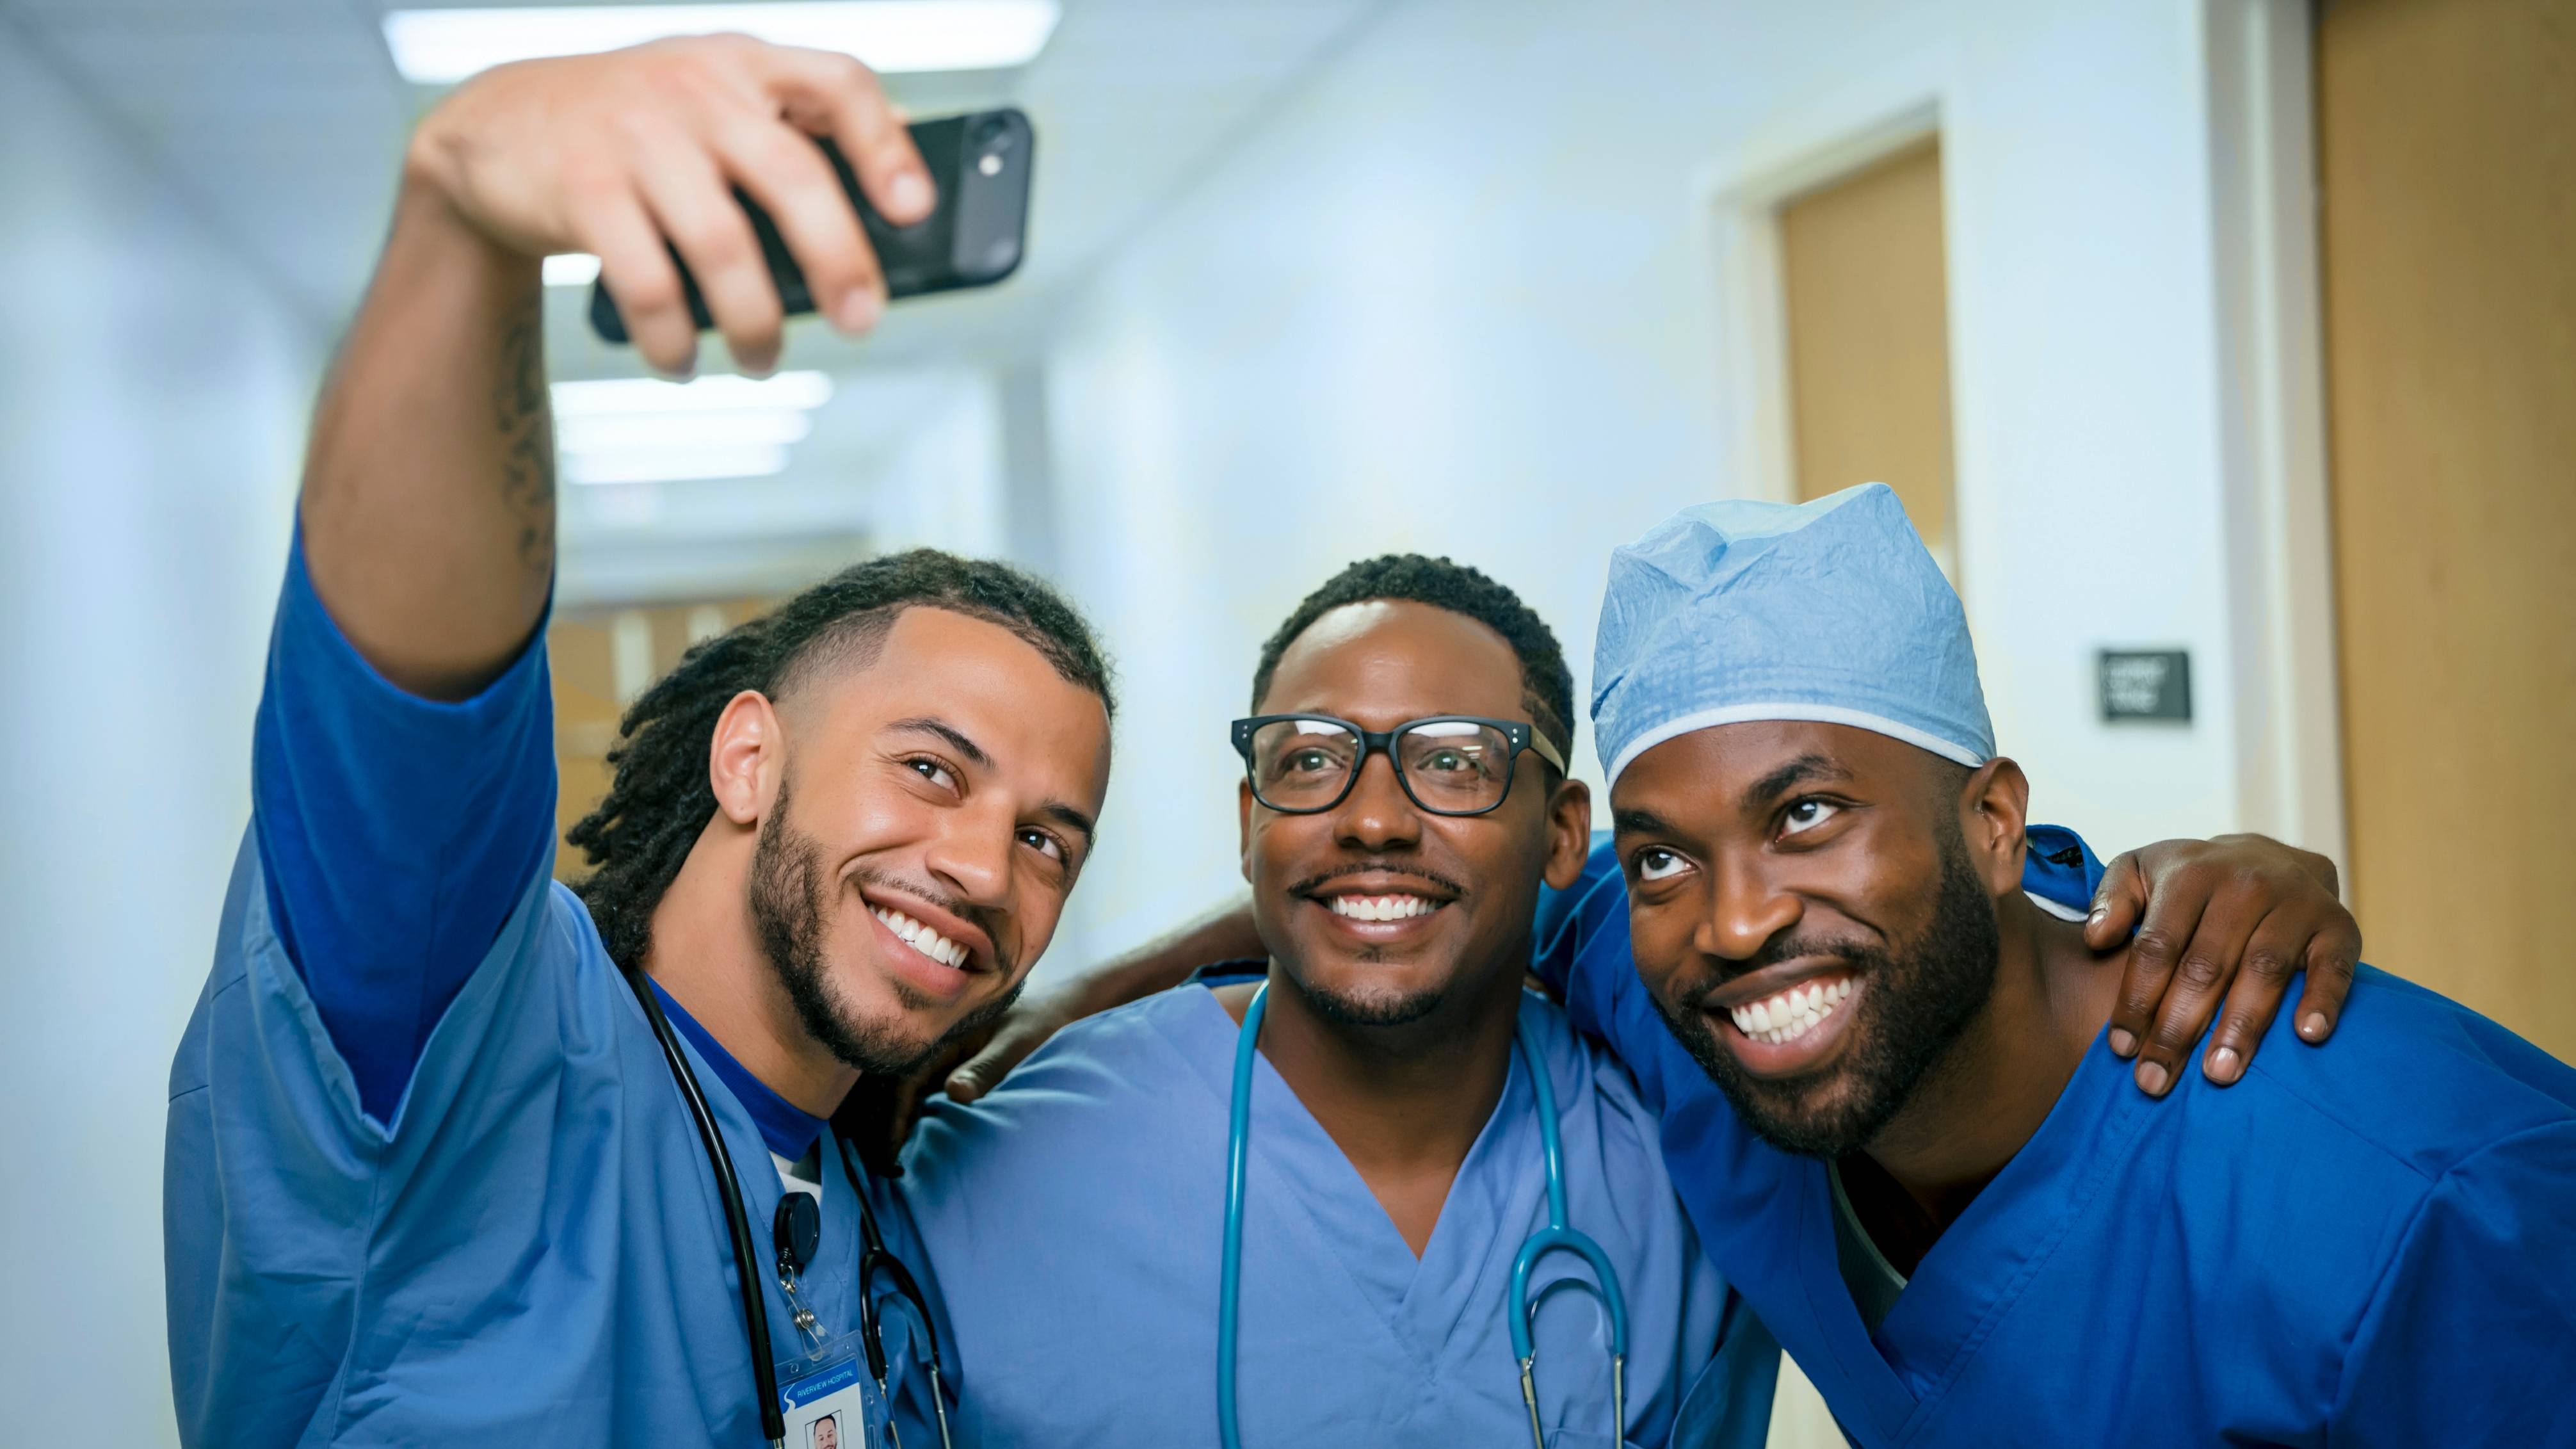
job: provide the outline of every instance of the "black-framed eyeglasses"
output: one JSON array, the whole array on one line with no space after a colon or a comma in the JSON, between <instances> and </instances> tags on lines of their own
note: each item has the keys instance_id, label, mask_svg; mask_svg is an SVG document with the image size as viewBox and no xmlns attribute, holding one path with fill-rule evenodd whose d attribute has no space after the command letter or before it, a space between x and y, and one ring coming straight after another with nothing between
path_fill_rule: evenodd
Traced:
<instances>
[{"instance_id":1,"label":"black-framed eyeglasses","mask_svg":"<svg viewBox=\"0 0 2576 1449\"><path fill-rule=\"evenodd\" d=\"M1353 722L1326 714L1264 714L1234 721L1230 732L1256 800L1271 810L1289 814L1318 813L1335 807L1348 795L1371 753L1386 754L1406 795L1425 812L1454 816L1480 815L1499 807L1507 796L1521 751L1532 750L1564 774L1561 754L1527 722L1468 716L1435 716L1406 721L1387 731L1370 731Z\"/></svg>"}]
</instances>

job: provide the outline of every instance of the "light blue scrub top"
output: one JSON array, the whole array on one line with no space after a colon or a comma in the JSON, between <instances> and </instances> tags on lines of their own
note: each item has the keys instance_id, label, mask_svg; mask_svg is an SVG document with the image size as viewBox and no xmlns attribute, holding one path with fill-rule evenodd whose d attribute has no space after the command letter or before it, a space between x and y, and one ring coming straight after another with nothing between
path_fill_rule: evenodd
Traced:
<instances>
[{"instance_id":1,"label":"light blue scrub top","mask_svg":"<svg viewBox=\"0 0 2576 1449\"><path fill-rule=\"evenodd\" d=\"M2283 1011L2237 1085L2221 1089L2188 1069L2163 1101L2137 1091L2128 1064L2097 1039L2037 1132L1933 1245L1872 1333L1839 1272L1831 1189L1824 1165L1756 1139L1656 1015L1632 963L1620 865L1604 843L1577 887L1544 903L1537 971L1564 990L1572 1019L1614 1045L1661 1113L1666 1160L1710 1251L1861 1446L2277 1444L2311 1446L2576 1445L2576 1071L2462 1005L2363 966L2331 1042L2308 1047ZM2065 906L2083 902L2101 869L2067 831L2035 826L2025 885Z\"/></svg>"},{"instance_id":2,"label":"light blue scrub top","mask_svg":"<svg viewBox=\"0 0 2576 1449\"><path fill-rule=\"evenodd\" d=\"M172 1064L165 1161L165 1252L171 1364L180 1438L188 1446L753 1445L760 1440L741 1298L711 1165L651 1028L579 901L550 880L554 793L548 678L540 639L476 699L447 705L411 697L374 673L341 635L314 594L299 548L290 556L258 719L252 827L230 881L209 980ZM783 1187L770 1148L796 1154L820 1126L759 1084L671 1003L667 1008L726 1140L758 1251L771 1339L782 1363L803 1351L776 1284L768 1228ZM834 1334L855 1326L856 1198L841 1167L826 1157L819 1259L803 1276L807 1298ZM917 1264L919 1247L890 1197L878 1217L889 1248ZM898 1332L896 1378L926 1408Z\"/></svg>"},{"instance_id":3,"label":"light blue scrub top","mask_svg":"<svg viewBox=\"0 0 2576 1449\"><path fill-rule=\"evenodd\" d=\"M173 1370L183 1443L232 1446L761 1444L735 1265L710 1164L650 1027L575 897L541 875L432 1034L392 1122L380 1125L360 1111L356 1086L273 933L255 853L246 847L231 883L214 972L178 1055L168 1133L167 1253ZM781 1363L803 1351L776 1281L768 1227L784 1186L759 1129L704 1054L682 1039L730 1150L764 1274L770 1338ZM854 1328L858 1224L847 1176L827 1157L819 1260L803 1274L804 1293L833 1334ZM877 1218L891 1248L913 1265L923 1256L897 1203L881 1200ZM895 1379L920 1382L903 1361Z\"/></svg>"},{"instance_id":4,"label":"light blue scrub top","mask_svg":"<svg viewBox=\"0 0 2576 1449\"><path fill-rule=\"evenodd\" d=\"M1191 984L1066 1028L978 1104L933 1103L907 1154L900 1188L914 1210L952 1322L950 1363L961 1379L961 1440L983 1446L1206 1445L1216 1440L1215 1351L1235 1023L1205 985ZM1419 1261L1347 1159L1264 1059L1255 1070L1243 1250L1239 1405L1245 1445L1498 1446L1530 1442L1505 1311L1510 1268L1524 1237L1545 1223L1544 1178L1533 1092L1516 1056L1503 1096L1465 1160ZM1595 1237L1617 1266L1631 1319L1626 1444L1759 1446L1767 1426L1778 1350L1701 1252L1661 1165L1654 1120L1607 1054L1577 1039L1559 1010L1532 996L1522 1006L1559 1100L1571 1225ZM1537 1377L1551 1445L1612 1445L1605 1316L1572 1284L1541 1292ZM1579 1259L1551 1253L1533 1279L1541 1286L1583 1273Z\"/></svg>"}]
</instances>

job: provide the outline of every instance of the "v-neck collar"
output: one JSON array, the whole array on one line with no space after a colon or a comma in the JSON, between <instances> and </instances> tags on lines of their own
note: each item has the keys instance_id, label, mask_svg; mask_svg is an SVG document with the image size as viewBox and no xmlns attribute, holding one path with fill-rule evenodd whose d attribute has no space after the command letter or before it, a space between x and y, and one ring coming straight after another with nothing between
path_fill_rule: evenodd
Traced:
<instances>
[{"instance_id":1,"label":"v-neck collar","mask_svg":"<svg viewBox=\"0 0 2576 1449\"><path fill-rule=\"evenodd\" d=\"M720 1078L757 1126L769 1151L792 1162L800 1159L820 1141L826 1120L803 1111L757 1078L657 981L646 977L672 1024Z\"/></svg>"},{"instance_id":2,"label":"v-neck collar","mask_svg":"<svg viewBox=\"0 0 2576 1449\"><path fill-rule=\"evenodd\" d=\"M1502 1294L1493 1227L1528 1222L1545 1187L1534 1127L1534 1097L1516 1050L1501 1095L1460 1166L1419 1259L1365 1180L1266 1057L1256 1054L1250 1131L1250 1171L1279 1180L1275 1205L1305 1218L1349 1274L1356 1288L1397 1335L1425 1354L1447 1339L1463 1313ZM1174 1023L1221 1113L1230 1099L1232 1060L1241 1029L1210 989L1184 990L1191 996ZM1527 1154L1527 1172L1497 1170L1494 1159Z\"/></svg>"},{"instance_id":3,"label":"v-neck collar","mask_svg":"<svg viewBox=\"0 0 2576 1449\"><path fill-rule=\"evenodd\" d=\"M2048 1261L2135 1142L2153 1102L2142 1093L2124 1090L2129 1072L2098 1035L2039 1128L1923 1257L1873 1339L1865 1327L1837 1264L1831 1186L1821 1159L1796 1159L1788 1187L1796 1202L1801 1282L1833 1358L1881 1437L1897 1442L1920 1426Z\"/></svg>"}]
</instances>

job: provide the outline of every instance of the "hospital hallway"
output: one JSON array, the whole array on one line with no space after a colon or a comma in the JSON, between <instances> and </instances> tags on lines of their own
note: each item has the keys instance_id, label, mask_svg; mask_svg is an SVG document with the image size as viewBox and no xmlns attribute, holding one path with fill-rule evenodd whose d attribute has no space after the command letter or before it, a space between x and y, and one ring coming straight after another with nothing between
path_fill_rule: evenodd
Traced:
<instances>
[{"instance_id":1,"label":"hospital hallway","mask_svg":"<svg viewBox=\"0 0 2576 1449\"><path fill-rule=\"evenodd\" d=\"M619 316L596 254L555 250L523 346L544 371L489 387L494 415L551 428L551 575L532 573L551 713L555 881L592 869L568 834L608 796L628 711L704 648L847 567L921 548L1016 565L1090 621L1118 689L1097 827L1024 1001L1245 895L1254 864L1254 661L1316 583L1375 555L1443 555L1501 581L1561 639L1574 709L1563 776L1588 786L1593 828L1613 823L1592 709L1620 681L1594 669L1613 552L1693 504L1813 501L1885 482L1964 611L1995 744L2031 781L2030 819L2074 828L2102 858L2156 841L2260 833L2326 858L2375 964L2572 1063L2576 1054L2576 312L2576 0L693 0L0 0L0 734L21 785L0 842L0 1098L11 1105L0 1212L0 1440L178 1447L165 1234L201 1185L164 1175L189 1081L171 1067L222 951L228 888L255 864L254 740L298 518L308 428L397 217L412 129L487 66L725 29L858 56L909 119L1019 117L1012 152L967 121L942 174L958 195L1012 166L1011 226L952 208L938 226L1002 225L1008 261L894 301L869 337L794 318L776 371L744 366L709 332L684 383L596 325ZM1782 1356L1768 1449L1844 1445L1819 1388ZM428 839L402 864L427 896L453 885ZM367 1090L328 1053L317 1093ZM278 1322L281 1345L337 1330Z\"/></svg>"}]
</instances>

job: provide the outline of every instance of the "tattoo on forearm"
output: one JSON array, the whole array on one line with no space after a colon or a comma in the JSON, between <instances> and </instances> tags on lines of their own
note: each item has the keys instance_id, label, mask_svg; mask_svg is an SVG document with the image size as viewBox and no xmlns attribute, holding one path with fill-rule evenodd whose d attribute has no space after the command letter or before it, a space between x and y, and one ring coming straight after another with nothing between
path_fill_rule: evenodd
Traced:
<instances>
[{"instance_id":1,"label":"tattoo on forearm","mask_svg":"<svg viewBox=\"0 0 2576 1449\"><path fill-rule=\"evenodd\" d=\"M503 496L521 519L520 550L523 563L531 567L552 567L555 523L555 462L548 389L545 376L541 298L532 294L504 320L502 369L494 387L494 417L505 444Z\"/></svg>"}]
</instances>

